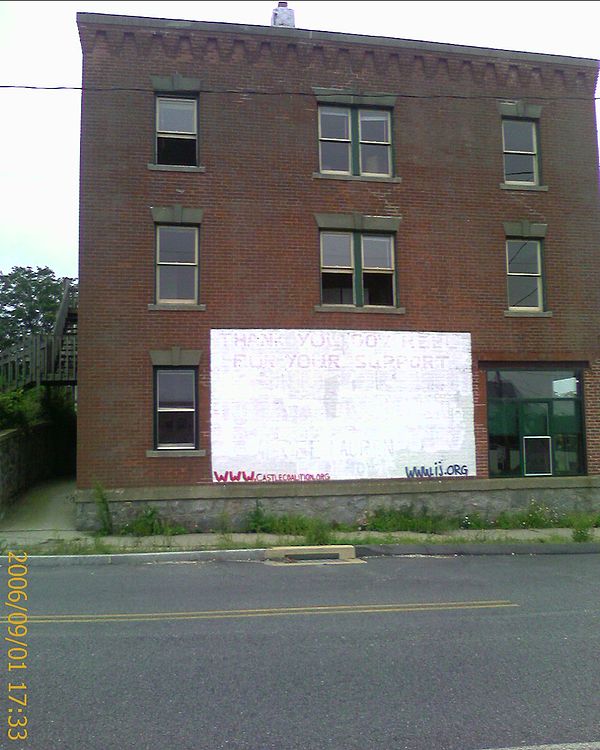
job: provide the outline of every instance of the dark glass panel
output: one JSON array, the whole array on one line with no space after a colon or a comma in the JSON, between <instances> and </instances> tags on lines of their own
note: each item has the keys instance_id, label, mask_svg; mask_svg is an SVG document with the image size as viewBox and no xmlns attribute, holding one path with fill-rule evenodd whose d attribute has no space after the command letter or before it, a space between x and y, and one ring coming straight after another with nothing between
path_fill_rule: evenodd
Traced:
<instances>
[{"instance_id":1,"label":"dark glass panel","mask_svg":"<svg viewBox=\"0 0 600 750\"><path fill-rule=\"evenodd\" d=\"M554 469L555 473L560 474L576 475L584 473L583 450L583 440L581 434L555 434L553 437L554 449L554 458L555 462Z\"/></svg>"},{"instance_id":2,"label":"dark glass panel","mask_svg":"<svg viewBox=\"0 0 600 750\"><path fill-rule=\"evenodd\" d=\"M522 429L523 435L549 435L549 404L542 402L526 403L522 404Z\"/></svg>"},{"instance_id":3,"label":"dark glass panel","mask_svg":"<svg viewBox=\"0 0 600 750\"><path fill-rule=\"evenodd\" d=\"M196 266L178 265L162 265L158 267L158 279L159 301L176 300L180 300L193 302L196 298L195 284Z\"/></svg>"},{"instance_id":4,"label":"dark glass panel","mask_svg":"<svg viewBox=\"0 0 600 750\"><path fill-rule=\"evenodd\" d=\"M535 180L534 156L517 154L504 154L505 174L505 180L509 182L524 182L533 183Z\"/></svg>"},{"instance_id":5,"label":"dark glass panel","mask_svg":"<svg viewBox=\"0 0 600 750\"><path fill-rule=\"evenodd\" d=\"M551 439L548 437L523 437L524 451L525 476L542 475L552 475L551 450Z\"/></svg>"},{"instance_id":6,"label":"dark glass panel","mask_svg":"<svg viewBox=\"0 0 600 750\"><path fill-rule=\"evenodd\" d=\"M170 446L195 447L195 416L194 412L158 412L158 447Z\"/></svg>"},{"instance_id":7,"label":"dark glass panel","mask_svg":"<svg viewBox=\"0 0 600 750\"><path fill-rule=\"evenodd\" d=\"M393 306L394 302L393 285L393 275L382 273L369 273L365 272L363 275L363 289L364 305Z\"/></svg>"},{"instance_id":8,"label":"dark glass panel","mask_svg":"<svg viewBox=\"0 0 600 750\"><path fill-rule=\"evenodd\" d=\"M518 439L519 432L518 417L518 404L515 402L506 402L490 401L488 405L488 432L496 436L502 435L503 436L510 435L514 436Z\"/></svg>"},{"instance_id":9,"label":"dark glass panel","mask_svg":"<svg viewBox=\"0 0 600 750\"><path fill-rule=\"evenodd\" d=\"M557 434L560 433L569 434L567 433L578 434L581 432L581 422L580 405L578 401L568 399L554 400L552 406L552 432Z\"/></svg>"},{"instance_id":10,"label":"dark glass panel","mask_svg":"<svg viewBox=\"0 0 600 750\"><path fill-rule=\"evenodd\" d=\"M321 107L319 110L320 120L320 137L329 139L346 140L350 140L350 124L349 111L345 109Z\"/></svg>"},{"instance_id":11,"label":"dark glass panel","mask_svg":"<svg viewBox=\"0 0 600 750\"><path fill-rule=\"evenodd\" d=\"M183 138L161 137L159 136L157 140L158 144L157 153L157 163L160 164L176 166L197 166L196 145L196 139L192 138L187 139Z\"/></svg>"},{"instance_id":12,"label":"dark glass panel","mask_svg":"<svg viewBox=\"0 0 600 750\"><path fill-rule=\"evenodd\" d=\"M521 472L521 455L518 435L494 435L490 434L489 439L489 470L490 476L519 476Z\"/></svg>"},{"instance_id":13,"label":"dark glass panel","mask_svg":"<svg viewBox=\"0 0 600 750\"><path fill-rule=\"evenodd\" d=\"M158 262L196 263L196 234L197 230L193 227L161 226L158 228L159 238L159 253Z\"/></svg>"},{"instance_id":14,"label":"dark glass panel","mask_svg":"<svg viewBox=\"0 0 600 750\"><path fill-rule=\"evenodd\" d=\"M389 162L389 146L385 145L361 144L360 148L361 154L361 172L363 173L388 175L390 173Z\"/></svg>"},{"instance_id":15,"label":"dark glass panel","mask_svg":"<svg viewBox=\"0 0 600 750\"><path fill-rule=\"evenodd\" d=\"M195 399L195 381L194 372L190 370L161 370L158 374L157 378L158 382L158 408L185 408L194 409Z\"/></svg>"},{"instance_id":16,"label":"dark glass panel","mask_svg":"<svg viewBox=\"0 0 600 750\"><path fill-rule=\"evenodd\" d=\"M322 265L325 267L338 267L351 268L353 264L352 259L352 235L348 233L343 233L322 233L321 237L322 241Z\"/></svg>"},{"instance_id":17,"label":"dark glass panel","mask_svg":"<svg viewBox=\"0 0 600 750\"><path fill-rule=\"evenodd\" d=\"M519 405L515 402L507 402L489 401L488 408L489 456L489 466L490 476L512 476L519 475L521 470L520 444L519 433Z\"/></svg>"},{"instance_id":18,"label":"dark glass panel","mask_svg":"<svg viewBox=\"0 0 600 750\"><path fill-rule=\"evenodd\" d=\"M346 142L323 141L320 143L321 163L321 171L332 171L350 173L350 145Z\"/></svg>"},{"instance_id":19,"label":"dark glass panel","mask_svg":"<svg viewBox=\"0 0 600 750\"><path fill-rule=\"evenodd\" d=\"M508 240L507 244L508 256L508 271L511 273L534 274L539 274L539 245L537 241L525 240Z\"/></svg>"},{"instance_id":20,"label":"dark glass panel","mask_svg":"<svg viewBox=\"0 0 600 750\"><path fill-rule=\"evenodd\" d=\"M353 287L353 274L331 273L322 273L322 300L323 304L354 304Z\"/></svg>"},{"instance_id":21,"label":"dark glass panel","mask_svg":"<svg viewBox=\"0 0 600 750\"><path fill-rule=\"evenodd\" d=\"M508 285L509 307L514 308L540 308L539 292L540 278L529 276L508 276Z\"/></svg>"},{"instance_id":22,"label":"dark glass panel","mask_svg":"<svg viewBox=\"0 0 600 750\"><path fill-rule=\"evenodd\" d=\"M571 370L496 370L489 369L487 373L487 381L488 399L495 398L515 399L548 398L567 398L580 395L579 388L579 380L575 371Z\"/></svg>"},{"instance_id":23,"label":"dark glass panel","mask_svg":"<svg viewBox=\"0 0 600 750\"><path fill-rule=\"evenodd\" d=\"M364 235L362 239L363 257L363 268L373 268L392 269L393 265L392 260L392 240L390 236L376 235Z\"/></svg>"},{"instance_id":24,"label":"dark glass panel","mask_svg":"<svg viewBox=\"0 0 600 750\"><path fill-rule=\"evenodd\" d=\"M389 143L389 117L387 112L380 112L365 110L360 111L360 137L361 141L379 142L385 143Z\"/></svg>"},{"instance_id":25,"label":"dark glass panel","mask_svg":"<svg viewBox=\"0 0 600 750\"><path fill-rule=\"evenodd\" d=\"M535 152L534 129L534 123L528 121L508 120L503 120L504 140L504 148L506 151Z\"/></svg>"}]
</instances>

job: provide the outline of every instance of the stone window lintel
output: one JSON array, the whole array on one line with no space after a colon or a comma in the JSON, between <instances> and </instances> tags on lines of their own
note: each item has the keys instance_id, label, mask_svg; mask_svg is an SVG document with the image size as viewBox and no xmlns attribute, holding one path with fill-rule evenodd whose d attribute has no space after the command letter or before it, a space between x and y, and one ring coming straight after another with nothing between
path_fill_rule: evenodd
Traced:
<instances>
[{"instance_id":1,"label":"stone window lintel","mask_svg":"<svg viewBox=\"0 0 600 750\"><path fill-rule=\"evenodd\" d=\"M328 230L335 230L337 229L363 232L376 231L393 233L398 231L402 218L401 216L390 217L388 216L379 216L363 215L358 213L346 214L315 213L314 216L317 224L320 229Z\"/></svg>"},{"instance_id":2,"label":"stone window lintel","mask_svg":"<svg viewBox=\"0 0 600 750\"><path fill-rule=\"evenodd\" d=\"M153 366L171 367L194 366L198 366L202 355L202 350L187 350L174 345L171 349L165 350L150 350L150 356Z\"/></svg>"}]
</instances>

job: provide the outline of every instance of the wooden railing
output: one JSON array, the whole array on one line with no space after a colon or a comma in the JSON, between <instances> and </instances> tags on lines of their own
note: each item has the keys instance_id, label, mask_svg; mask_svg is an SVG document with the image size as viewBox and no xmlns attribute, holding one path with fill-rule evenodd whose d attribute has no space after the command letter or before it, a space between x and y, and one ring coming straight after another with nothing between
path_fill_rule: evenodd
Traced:
<instances>
[{"instance_id":1,"label":"wooden railing","mask_svg":"<svg viewBox=\"0 0 600 750\"><path fill-rule=\"evenodd\" d=\"M67 334L62 336L46 335L33 335L25 338L19 343L8 348L0 353L0 390L9 390L13 388L47 384L75 385L77 378L77 334Z\"/></svg>"},{"instance_id":2,"label":"wooden railing","mask_svg":"<svg viewBox=\"0 0 600 750\"><path fill-rule=\"evenodd\" d=\"M72 287L70 279L64 279L63 294L60 306L57 312L55 321L52 333L54 337L64 335L70 313L77 310L78 300L78 292L77 287Z\"/></svg>"}]
</instances>

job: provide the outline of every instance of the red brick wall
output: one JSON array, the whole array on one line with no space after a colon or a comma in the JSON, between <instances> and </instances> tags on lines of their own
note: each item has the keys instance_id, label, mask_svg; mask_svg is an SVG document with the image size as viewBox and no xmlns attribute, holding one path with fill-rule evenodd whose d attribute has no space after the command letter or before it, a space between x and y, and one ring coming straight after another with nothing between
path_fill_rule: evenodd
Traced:
<instances>
[{"instance_id":1,"label":"red brick wall","mask_svg":"<svg viewBox=\"0 0 600 750\"><path fill-rule=\"evenodd\" d=\"M100 24L80 18L84 63L84 98L82 122L78 485L88 488L96 480L108 487L189 484L210 481L209 330L213 327L302 327L472 332L474 361L586 361L597 358L600 280L597 155L593 105L595 69L581 65L494 56L471 57L462 50L438 53L387 46L375 47L280 34L246 35L238 30L164 30ZM313 212L361 213L404 217L397 235L400 304L406 307L406 315L315 312L320 294L318 231ZM395 170L402 183L318 179L317 106L311 86L400 93L393 114ZM200 372L201 447L207 449L207 458L146 458L152 443L152 369L148 351L174 347L203 350ZM200 299L207 311L150 311L147 306L154 301L154 227L149 207L178 204L205 209L200 235ZM198 76L208 93L200 93L200 159L206 173L150 172L154 146L154 101L150 75ZM522 219L549 224L544 249L548 318L507 318L504 222ZM540 128L544 192L503 190L500 117L495 98L543 104ZM600 472L600 436L596 431L600 372L587 372L588 463L590 471ZM478 475L487 475L485 381L474 371ZM145 91L93 91L95 87L141 88ZM267 93L211 93L232 89Z\"/></svg>"}]
</instances>

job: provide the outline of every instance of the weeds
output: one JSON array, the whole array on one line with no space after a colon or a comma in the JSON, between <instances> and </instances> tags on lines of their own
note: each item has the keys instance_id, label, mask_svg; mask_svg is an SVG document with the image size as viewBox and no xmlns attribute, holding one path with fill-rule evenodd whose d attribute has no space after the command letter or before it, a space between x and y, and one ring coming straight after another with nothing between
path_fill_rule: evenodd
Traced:
<instances>
[{"instance_id":1,"label":"weeds","mask_svg":"<svg viewBox=\"0 0 600 750\"><path fill-rule=\"evenodd\" d=\"M264 512L262 505L257 500L255 509L248 514L244 526L244 530L249 533L268 533L283 536L302 536L308 533L313 519L306 516L291 514L284 514L280 515Z\"/></svg>"},{"instance_id":2,"label":"weeds","mask_svg":"<svg viewBox=\"0 0 600 750\"><path fill-rule=\"evenodd\" d=\"M431 534L438 534L460 527L457 519L448 518L438 514L430 514L424 508L416 514L412 507L402 509L386 508L382 507L375 510L360 519L363 523L363 530L370 531L388 532L397 531L407 531Z\"/></svg>"},{"instance_id":3,"label":"weeds","mask_svg":"<svg viewBox=\"0 0 600 750\"><path fill-rule=\"evenodd\" d=\"M160 516L156 508L146 506L136 517L122 526L120 530L120 535L130 535L138 537L160 535L171 536L186 533L186 529L179 525L173 525L163 520Z\"/></svg>"},{"instance_id":4,"label":"weeds","mask_svg":"<svg viewBox=\"0 0 600 750\"><path fill-rule=\"evenodd\" d=\"M35 555L85 555L110 554L115 552L114 548L97 538L84 539L62 540L54 540L48 544L34 546L28 549L28 554Z\"/></svg>"},{"instance_id":5,"label":"weeds","mask_svg":"<svg viewBox=\"0 0 600 750\"><path fill-rule=\"evenodd\" d=\"M219 515L217 519L216 529L218 533L225 536L230 535L232 531L232 524L230 515L226 511L222 511Z\"/></svg>"},{"instance_id":6,"label":"weeds","mask_svg":"<svg viewBox=\"0 0 600 750\"><path fill-rule=\"evenodd\" d=\"M573 527L572 532L572 538L573 542L582 543L589 542L593 540L593 536L591 528L588 525L580 524Z\"/></svg>"},{"instance_id":7,"label":"weeds","mask_svg":"<svg viewBox=\"0 0 600 750\"><path fill-rule=\"evenodd\" d=\"M332 543L332 533L330 524L318 518L310 519L310 521L304 535L306 545L310 546L323 545L328 545Z\"/></svg>"},{"instance_id":8,"label":"weeds","mask_svg":"<svg viewBox=\"0 0 600 750\"><path fill-rule=\"evenodd\" d=\"M487 517L477 512L459 516L449 516L433 513L424 508L417 511L411 506L404 508L381 507L370 511L363 511L353 524L343 524L334 521L330 522L301 515L267 513L258 500L254 510L247 516L244 531L252 533L268 533L283 536L304 536L309 544L329 544L335 531L337 539L343 533L352 534L357 531L389 534L401 532L411 532L432 535L449 534L461 530L480 531L494 529L498 530L572 528L579 538L591 537L591 528L600 526L600 515L596 513L561 513L554 508L532 499L526 508L515 512L503 511L495 517ZM314 539L326 539L318 542Z\"/></svg>"},{"instance_id":9,"label":"weeds","mask_svg":"<svg viewBox=\"0 0 600 750\"><path fill-rule=\"evenodd\" d=\"M100 524L100 532L104 535L111 535L113 532L113 523L109 505L105 490L99 482L96 482L94 486L94 496L98 517Z\"/></svg>"}]
</instances>

